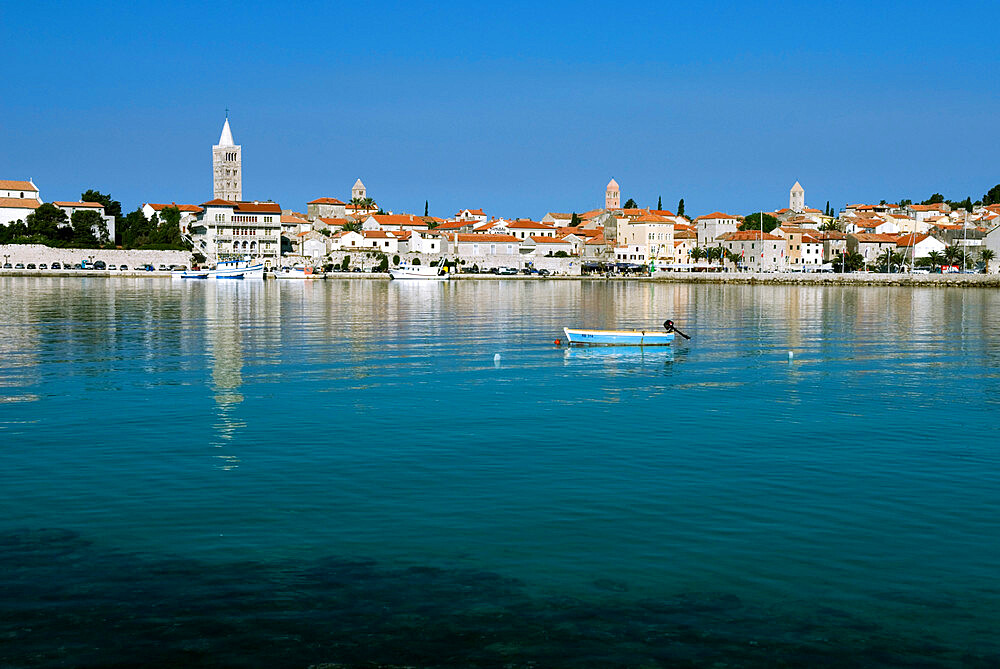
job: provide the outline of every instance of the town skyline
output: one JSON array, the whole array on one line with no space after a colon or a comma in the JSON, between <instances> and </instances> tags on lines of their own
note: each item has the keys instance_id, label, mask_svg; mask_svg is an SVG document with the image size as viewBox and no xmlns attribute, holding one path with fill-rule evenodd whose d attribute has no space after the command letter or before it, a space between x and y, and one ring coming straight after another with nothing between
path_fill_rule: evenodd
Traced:
<instances>
[{"instance_id":1,"label":"town skyline","mask_svg":"<svg viewBox=\"0 0 1000 669\"><path fill-rule=\"evenodd\" d=\"M822 7L763 8L740 2L718 12L637 4L609 12L595 5L533 7L531 22L471 9L445 6L430 10L375 6L319 9L293 5L280 12L248 8L207 8L195 18L176 7L126 11L72 4L56 15L41 7L25 7L21 24L46 25L45 33L5 30L13 67L30 74L19 94L0 101L6 143L0 174L44 183L46 191L66 198L93 187L108 190L130 210L147 200L189 202L207 200L205 146L215 140L227 106L237 137L245 147L244 197L297 204L321 196L342 197L359 176L387 209L421 213L425 199L439 217L472 206L509 218L600 205L594 190L613 176L641 206L674 207L682 196L690 212L746 212L780 205L790 184L797 180L808 187L813 205L924 199L938 191L950 199L979 198L996 178L991 109L999 93L984 86L982 74L996 66L998 57L980 40L913 40L930 25L952 25L972 15L987 22L998 10L988 3L893 11L852 3L833 14ZM110 37L98 54L89 45L95 30ZM239 40L214 40L223 28L239 32ZM942 160L941 146L961 158Z\"/></svg>"}]
</instances>

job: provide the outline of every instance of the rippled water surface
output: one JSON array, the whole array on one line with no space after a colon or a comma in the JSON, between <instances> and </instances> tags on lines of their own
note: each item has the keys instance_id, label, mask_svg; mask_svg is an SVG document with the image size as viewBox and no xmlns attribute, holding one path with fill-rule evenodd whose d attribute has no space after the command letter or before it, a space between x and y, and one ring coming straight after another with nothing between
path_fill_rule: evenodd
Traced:
<instances>
[{"instance_id":1,"label":"rippled water surface","mask_svg":"<svg viewBox=\"0 0 1000 669\"><path fill-rule=\"evenodd\" d=\"M741 286L559 281L464 281L443 285L356 280L315 283L0 278L0 666L303 666L610 666L999 665L1000 547L1000 293L984 289ZM670 349L567 350L554 344L564 326L651 327L670 317L693 338Z\"/></svg>"}]
</instances>

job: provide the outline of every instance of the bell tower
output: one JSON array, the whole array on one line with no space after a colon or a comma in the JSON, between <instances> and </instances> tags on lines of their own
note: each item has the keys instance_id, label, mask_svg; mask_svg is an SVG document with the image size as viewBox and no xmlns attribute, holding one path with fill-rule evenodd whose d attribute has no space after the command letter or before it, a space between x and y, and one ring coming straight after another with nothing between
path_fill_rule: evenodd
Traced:
<instances>
[{"instance_id":1,"label":"bell tower","mask_svg":"<svg viewBox=\"0 0 1000 669\"><path fill-rule=\"evenodd\" d=\"M218 145L213 145L213 198L231 201L242 201L241 146L235 145L228 120L228 110Z\"/></svg>"},{"instance_id":2,"label":"bell tower","mask_svg":"<svg viewBox=\"0 0 1000 669\"><path fill-rule=\"evenodd\" d=\"M606 188L605 209L620 209L620 191L619 184L612 178Z\"/></svg>"}]
</instances>

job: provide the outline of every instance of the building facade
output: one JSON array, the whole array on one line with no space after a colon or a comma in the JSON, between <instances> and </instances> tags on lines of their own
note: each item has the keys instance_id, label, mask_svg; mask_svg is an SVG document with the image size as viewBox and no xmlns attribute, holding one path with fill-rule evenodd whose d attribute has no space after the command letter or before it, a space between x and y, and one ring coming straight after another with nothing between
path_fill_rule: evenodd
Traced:
<instances>
[{"instance_id":1,"label":"building facade","mask_svg":"<svg viewBox=\"0 0 1000 669\"><path fill-rule=\"evenodd\" d=\"M212 261L248 257L262 260L267 267L277 266L281 247L281 207L275 202L237 202L215 199L202 204L203 212L196 223L190 226L195 249Z\"/></svg>"}]
</instances>

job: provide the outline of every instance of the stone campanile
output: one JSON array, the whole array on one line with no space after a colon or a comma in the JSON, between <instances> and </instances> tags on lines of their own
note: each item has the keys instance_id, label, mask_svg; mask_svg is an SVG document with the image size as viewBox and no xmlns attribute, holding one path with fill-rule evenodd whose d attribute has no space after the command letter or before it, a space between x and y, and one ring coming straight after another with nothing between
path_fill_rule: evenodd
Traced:
<instances>
[{"instance_id":1,"label":"stone campanile","mask_svg":"<svg viewBox=\"0 0 1000 669\"><path fill-rule=\"evenodd\" d=\"M616 180L612 178L606 188L605 209L616 209L620 208L620 187Z\"/></svg>"},{"instance_id":2,"label":"stone campanile","mask_svg":"<svg viewBox=\"0 0 1000 669\"><path fill-rule=\"evenodd\" d=\"M213 147L213 198L231 201L242 201L241 146L234 143L227 115L220 138L219 143Z\"/></svg>"}]
</instances>

